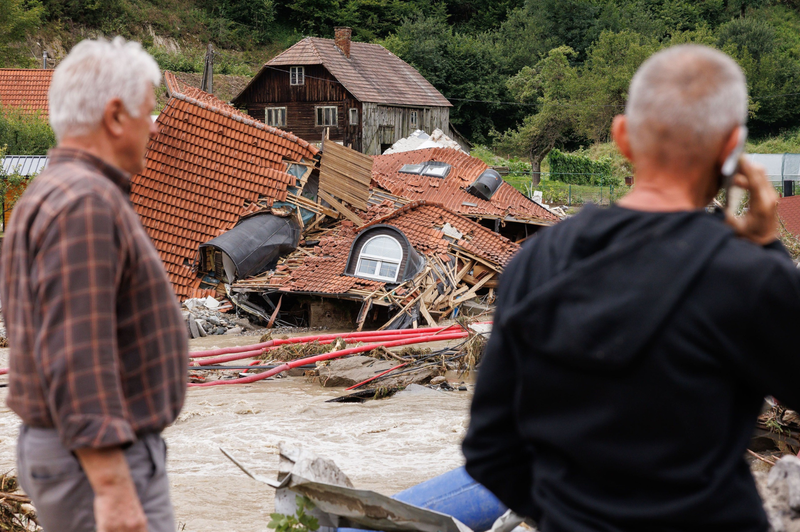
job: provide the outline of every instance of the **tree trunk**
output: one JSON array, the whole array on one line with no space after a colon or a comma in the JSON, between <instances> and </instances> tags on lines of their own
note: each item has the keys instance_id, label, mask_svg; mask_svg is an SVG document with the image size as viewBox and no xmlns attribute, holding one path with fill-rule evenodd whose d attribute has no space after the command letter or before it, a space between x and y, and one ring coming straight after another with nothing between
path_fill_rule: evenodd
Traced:
<instances>
[{"instance_id":1,"label":"tree trunk","mask_svg":"<svg viewBox=\"0 0 800 532\"><path fill-rule=\"evenodd\" d=\"M551 146L539 152L532 150L530 155L532 168L531 173L531 183L532 187L538 186L541 181L541 164L544 159L552 148Z\"/></svg>"}]
</instances>

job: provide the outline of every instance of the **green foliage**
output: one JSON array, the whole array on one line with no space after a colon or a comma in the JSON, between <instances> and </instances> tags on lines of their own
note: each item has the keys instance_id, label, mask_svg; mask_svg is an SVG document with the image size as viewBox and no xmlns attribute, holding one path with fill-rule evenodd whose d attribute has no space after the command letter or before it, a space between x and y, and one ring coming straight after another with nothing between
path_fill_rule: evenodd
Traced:
<instances>
[{"instance_id":1,"label":"green foliage","mask_svg":"<svg viewBox=\"0 0 800 532\"><path fill-rule=\"evenodd\" d=\"M315 506L310 499L298 495L296 498L297 509L295 515L288 515L277 513L270 514L271 520L267 526L275 530L275 532L312 532L319 529L319 520L306 512L313 510Z\"/></svg>"},{"instance_id":2,"label":"green foliage","mask_svg":"<svg viewBox=\"0 0 800 532\"><path fill-rule=\"evenodd\" d=\"M35 0L4 0L0 9L0 68L15 67L29 67L34 65L36 61L24 45L25 38L34 32L40 25L43 9L39 2Z\"/></svg>"},{"instance_id":3,"label":"green foliage","mask_svg":"<svg viewBox=\"0 0 800 532\"><path fill-rule=\"evenodd\" d=\"M612 177L612 168L610 159L604 158L595 162L585 155L564 153L557 149L549 151L548 159L550 166L550 178L569 184L603 186L622 185L619 179Z\"/></svg>"},{"instance_id":4,"label":"green foliage","mask_svg":"<svg viewBox=\"0 0 800 532\"><path fill-rule=\"evenodd\" d=\"M17 109L0 107L0 146L5 146L8 153L14 155L45 155L49 149L55 146L56 142L55 136L47 121L42 119L38 114L26 114Z\"/></svg>"}]
</instances>

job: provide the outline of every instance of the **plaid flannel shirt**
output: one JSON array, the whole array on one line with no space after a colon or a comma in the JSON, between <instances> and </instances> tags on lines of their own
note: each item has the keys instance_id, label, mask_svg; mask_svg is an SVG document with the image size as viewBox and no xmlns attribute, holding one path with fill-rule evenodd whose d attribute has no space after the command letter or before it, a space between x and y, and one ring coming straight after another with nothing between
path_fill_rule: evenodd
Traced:
<instances>
[{"instance_id":1,"label":"plaid flannel shirt","mask_svg":"<svg viewBox=\"0 0 800 532\"><path fill-rule=\"evenodd\" d=\"M177 301L158 254L128 200L129 176L84 151L60 148L51 150L48 168L33 180L13 210L2 248L0 293L10 346L10 362L8 406L29 426L57 429L63 444L69 449L123 445L135 441L137 434L160 431L176 418L184 401L187 376L187 332Z\"/></svg>"}]
</instances>

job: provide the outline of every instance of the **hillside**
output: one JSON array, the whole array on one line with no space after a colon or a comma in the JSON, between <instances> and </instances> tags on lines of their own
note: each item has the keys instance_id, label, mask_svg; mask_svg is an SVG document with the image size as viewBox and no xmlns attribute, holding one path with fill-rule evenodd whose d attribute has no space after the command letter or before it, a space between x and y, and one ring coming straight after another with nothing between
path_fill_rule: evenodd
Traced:
<instances>
[{"instance_id":1,"label":"hillside","mask_svg":"<svg viewBox=\"0 0 800 532\"><path fill-rule=\"evenodd\" d=\"M498 152L530 159L536 169L553 147L567 152L607 142L610 119L624 108L627 86L633 73L645 58L662 47L683 43L697 43L717 47L734 56L747 74L751 96L750 132L754 142L786 147L786 135L800 120L800 3L796 0L582 0L396 0L182 0L5 0L0 16L0 66L36 67L44 50L57 62L77 42L85 37L120 35L141 41L165 70L190 73L201 72L207 43L215 44L215 75L252 76L264 62L307 35L332 37L335 25L351 26L355 40L380 43L415 67L454 104L450 120L458 130L473 142L492 146Z\"/></svg>"}]
</instances>

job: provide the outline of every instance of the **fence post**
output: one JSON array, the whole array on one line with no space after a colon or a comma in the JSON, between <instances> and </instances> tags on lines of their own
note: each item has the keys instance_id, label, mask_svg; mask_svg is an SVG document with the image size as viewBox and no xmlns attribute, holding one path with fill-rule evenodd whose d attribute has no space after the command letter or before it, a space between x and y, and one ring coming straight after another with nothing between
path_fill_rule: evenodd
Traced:
<instances>
[{"instance_id":1,"label":"fence post","mask_svg":"<svg viewBox=\"0 0 800 532\"><path fill-rule=\"evenodd\" d=\"M571 184L569 184L568 187L568 205L571 206Z\"/></svg>"},{"instance_id":2,"label":"fence post","mask_svg":"<svg viewBox=\"0 0 800 532\"><path fill-rule=\"evenodd\" d=\"M614 192L613 185L610 186L610 191L609 200L610 204L613 203L613 194Z\"/></svg>"},{"instance_id":3,"label":"fence post","mask_svg":"<svg viewBox=\"0 0 800 532\"><path fill-rule=\"evenodd\" d=\"M599 204L602 205L602 191L603 187L601 185L600 188L600 193Z\"/></svg>"}]
</instances>

